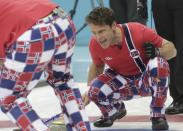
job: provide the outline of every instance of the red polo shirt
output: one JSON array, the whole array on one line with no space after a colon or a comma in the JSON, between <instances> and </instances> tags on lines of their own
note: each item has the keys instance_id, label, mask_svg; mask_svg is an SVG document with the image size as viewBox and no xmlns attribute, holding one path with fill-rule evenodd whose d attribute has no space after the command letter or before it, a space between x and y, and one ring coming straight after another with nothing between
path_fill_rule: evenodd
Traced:
<instances>
[{"instance_id":1,"label":"red polo shirt","mask_svg":"<svg viewBox=\"0 0 183 131\"><path fill-rule=\"evenodd\" d=\"M108 49L103 49L100 45L95 39L96 38L92 37L90 42L89 47L90 53L94 64L99 65L106 64L111 68L120 74L125 75L136 75L141 73L130 55L127 45L125 41L125 37L123 28L119 24L119 26L121 29L123 37L123 39L121 43L121 48L119 48L119 46L114 45L107 48ZM140 56L145 64L147 64L148 60L145 56L144 51L143 44L146 42L152 42L155 46L156 47L161 47L163 39L153 30L141 24L133 22L131 22L127 24L131 33L131 36L135 45L136 49L139 51L140 55Z\"/></svg>"},{"instance_id":2,"label":"red polo shirt","mask_svg":"<svg viewBox=\"0 0 183 131\"><path fill-rule=\"evenodd\" d=\"M43 17L48 15L57 5L53 3L48 0L0 0L0 59L3 59L5 56L5 49L13 43L19 36L33 25L35 24L37 20Z\"/></svg>"}]
</instances>

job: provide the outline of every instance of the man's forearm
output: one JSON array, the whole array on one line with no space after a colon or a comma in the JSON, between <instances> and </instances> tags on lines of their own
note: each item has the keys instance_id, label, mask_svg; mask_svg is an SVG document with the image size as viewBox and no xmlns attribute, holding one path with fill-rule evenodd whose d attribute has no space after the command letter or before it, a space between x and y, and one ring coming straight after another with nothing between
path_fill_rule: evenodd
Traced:
<instances>
[{"instance_id":1,"label":"man's forearm","mask_svg":"<svg viewBox=\"0 0 183 131\"><path fill-rule=\"evenodd\" d=\"M87 85L89 86L92 80L96 77L97 77L97 72L95 72L89 71L88 76Z\"/></svg>"}]
</instances>

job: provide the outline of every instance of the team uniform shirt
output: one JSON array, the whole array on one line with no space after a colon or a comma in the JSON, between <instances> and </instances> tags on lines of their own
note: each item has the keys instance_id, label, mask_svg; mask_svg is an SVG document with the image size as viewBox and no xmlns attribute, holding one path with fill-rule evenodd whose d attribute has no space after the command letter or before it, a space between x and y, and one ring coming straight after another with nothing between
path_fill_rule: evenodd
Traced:
<instances>
[{"instance_id":1,"label":"team uniform shirt","mask_svg":"<svg viewBox=\"0 0 183 131\"><path fill-rule=\"evenodd\" d=\"M31 28L39 19L44 17L48 15L51 11L59 5L57 5L55 4L50 2L49 0L0 0L0 45L0 59L4 59L6 51L7 48L23 33L27 30Z\"/></svg>"},{"instance_id":2,"label":"team uniform shirt","mask_svg":"<svg viewBox=\"0 0 183 131\"><path fill-rule=\"evenodd\" d=\"M129 48L128 50L127 44L125 39L126 39L122 25L119 24L118 27L120 27L122 32L122 43L121 41L120 46L118 45L112 45L105 49L100 46L100 45L94 37L91 38L89 46L90 53L94 64L97 65L101 65L105 64L118 73L125 76L138 75L140 74L140 71L135 63L133 59L130 55ZM145 42L151 42L156 47L161 47L162 45L163 38L158 35L157 34L155 31L141 24L134 22L129 22L127 24L129 28L133 42L136 48L139 52L141 58L144 64L146 65L149 59L145 57L144 49L143 47Z\"/></svg>"}]
</instances>

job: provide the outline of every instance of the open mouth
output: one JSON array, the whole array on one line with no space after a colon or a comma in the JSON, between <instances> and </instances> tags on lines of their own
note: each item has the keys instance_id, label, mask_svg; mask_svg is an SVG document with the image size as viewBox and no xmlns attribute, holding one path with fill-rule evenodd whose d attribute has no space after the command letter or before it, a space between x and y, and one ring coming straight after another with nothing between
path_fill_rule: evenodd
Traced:
<instances>
[{"instance_id":1,"label":"open mouth","mask_svg":"<svg viewBox=\"0 0 183 131\"><path fill-rule=\"evenodd\" d=\"M101 45L105 45L107 40L105 39L101 41L100 42Z\"/></svg>"}]
</instances>

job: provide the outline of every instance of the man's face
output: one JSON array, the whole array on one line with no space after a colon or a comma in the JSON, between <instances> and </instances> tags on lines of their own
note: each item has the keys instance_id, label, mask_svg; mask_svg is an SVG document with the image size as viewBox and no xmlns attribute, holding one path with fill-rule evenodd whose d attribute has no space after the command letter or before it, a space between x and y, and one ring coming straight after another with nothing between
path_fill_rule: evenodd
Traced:
<instances>
[{"instance_id":1,"label":"man's face","mask_svg":"<svg viewBox=\"0 0 183 131\"><path fill-rule=\"evenodd\" d=\"M114 26L104 25L99 25L89 24L88 26L90 27L91 31L99 44L100 44L102 48L108 48L112 43L112 42L114 35L114 28L115 28Z\"/></svg>"}]
</instances>

